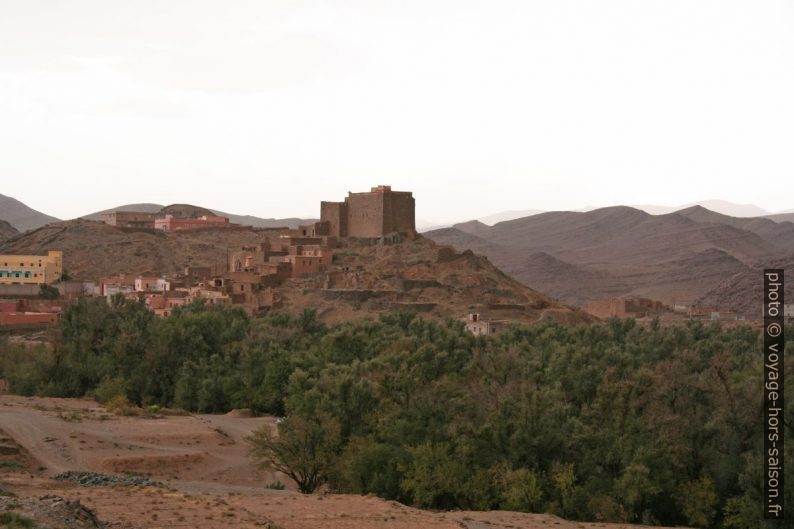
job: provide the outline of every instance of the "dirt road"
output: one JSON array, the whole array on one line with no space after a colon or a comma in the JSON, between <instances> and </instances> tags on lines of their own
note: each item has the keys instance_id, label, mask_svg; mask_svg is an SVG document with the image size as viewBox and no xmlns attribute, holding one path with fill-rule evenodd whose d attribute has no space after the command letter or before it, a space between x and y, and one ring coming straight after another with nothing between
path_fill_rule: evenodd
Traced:
<instances>
[{"instance_id":1,"label":"dirt road","mask_svg":"<svg viewBox=\"0 0 794 529\"><path fill-rule=\"evenodd\" d=\"M637 526L576 523L545 515L499 512L429 512L368 496L325 494L302 495L292 490L294 486L285 476L261 471L248 459L245 437L262 425L274 426L274 418L249 418L226 415L196 415L145 417L121 417L109 414L93 400L79 399L27 398L0 394L0 443L6 447L0 454L0 504L12 504L21 513L51 525L79 528L97 527L85 513L87 509L115 529L153 529L168 528L373 529L385 527L397 529L542 529L641 528ZM83 487L74 482L54 481L52 477L68 469L113 474L138 473L160 482L163 486L105 486ZM287 485L287 490L273 490L265 487L278 480ZM17 497L4 497L3 489Z\"/></svg>"}]
</instances>

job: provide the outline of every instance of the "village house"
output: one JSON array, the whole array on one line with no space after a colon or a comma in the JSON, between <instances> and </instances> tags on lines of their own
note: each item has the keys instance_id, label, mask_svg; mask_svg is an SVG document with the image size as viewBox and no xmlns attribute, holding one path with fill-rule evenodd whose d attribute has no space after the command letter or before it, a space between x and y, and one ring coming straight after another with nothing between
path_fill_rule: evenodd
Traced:
<instances>
[{"instance_id":1,"label":"village house","mask_svg":"<svg viewBox=\"0 0 794 529\"><path fill-rule=\"evenodd\" d=\"M63 273L63 253L59 251L48 251L47 256L35 255L0 255L0 284L49 284L61 280Z\"/></svg>"},{"instance_id":2,"label":"village house","mask_svg":"<svg viewBox=\"0 0 794 529\"><path fill-rule=\"evenodd\" d=\"M610 299L600 300L589 303L583 307L585 311L599 318L605 319L614 317L621 318L636 318L651 317L659 315L667 309L663 303L646 298L612 298Z\"/></svg>"},{"instance_id":3,"label":"village house","mask_svg":"<svg viewBox=\"0 0 794 529\"><path fill-rule=\"evenodd\" d=\"M186 287L193 287L203 283L211 278L213 274L211 266L195 266L191 265L185 267L181 277L184 282Z\"/></svg>"},{"instance_id":4,"label":"village house","mask_svg":"<svg viewBox=\"0 0 794 529\"><path fill-rule=\"evenodd\" d=\"M230 223L228 218L214 215L205 215L195 218L177 218L169 214L164 217L155 219L154 224L154 229L170 232L188 230L193 230L215 228L221 228L236 227L239 225Z\"/></svg>"},{"instance_id":5,"label":"village house","mask_svg":"<svg viewBox=\"0 0 794 529\"><path fill-rule=\"evenodd\" d=\"M492 336L498 334L508 322L505 320L495 320L483 318L481 314L473 313L468 315L465 326L467 331L476 336Z\"/></svg>"},{"instance_id":6,"label":"village house","mask_svg":"<svg viewBox=\"0 0 794 529\"><path fill-rule=\"evenodd\" d=\"M155 225L155 214L151 213L124 211L113 211L115 212L103 213L100 217L102 222L109 225L117 227L127 228L154 229Z\"/></svg>"},{"instance_id":7,"label":"village house","mask_svg":"<svg viewBox=\"0 0 794 529\"><path fill-rule=\"evenodd\" d=\"M108 298L109 299L118 294L126 295L135 291L135 277L124 274L100 278L97 283L97 291L100 296Z\"/></svg>"},{"instance_id":8,"label":"village house","mask_svg":"<svg viewBox=\"0 0 794 529\"><path fill-rule=\"evenodd\" d=\"M134 292L161 292L170 290L171 285L169 281L161 277L155 277L139 276L134 281Z\"/></svg>"}]
</instances>

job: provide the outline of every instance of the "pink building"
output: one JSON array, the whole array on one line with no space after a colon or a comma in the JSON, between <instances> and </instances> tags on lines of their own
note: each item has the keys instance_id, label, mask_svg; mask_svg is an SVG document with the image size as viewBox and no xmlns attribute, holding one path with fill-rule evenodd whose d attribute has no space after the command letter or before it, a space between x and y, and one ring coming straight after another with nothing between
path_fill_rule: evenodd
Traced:
<instances>
[{"instance_id":1,"label":"pink building","mask_svg":"<svg viewBox=\"0 0 794 529\"><path fill-rule=\"evenodd\" d=\"M167 215L163 218L159 218L155 220L154 225L156 229L168 232L183 230L189 230L215 228L221 228L235 226L229 223L229 219L225 217L205 215L197 218L175 218L171 215Z\"/></svg>"}]
</instances>

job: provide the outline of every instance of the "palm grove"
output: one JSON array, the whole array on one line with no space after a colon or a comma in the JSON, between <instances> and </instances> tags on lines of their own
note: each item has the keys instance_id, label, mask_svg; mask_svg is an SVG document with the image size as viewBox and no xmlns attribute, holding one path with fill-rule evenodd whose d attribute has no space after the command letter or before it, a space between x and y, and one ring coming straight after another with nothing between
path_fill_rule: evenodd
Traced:
<instances>
[{"instance_id":1,"label":"palm grove","mask_svg":"<svg viewBox=\"0 0 794 529\"><path fill-rule=\"evenodd\" d=\"M762 362L760 334L748 327L725 328L693 322L683 326L642 328L632 320L612 320L606 324L566 327L551 322L513 327L497 338L474 338L457 321L434 322L404 312L332 326L322 325L312 311L250 319L242 310L193 304L175 310L172 318L157 319L139 302L83 299L66 308L50 347L31 351L0 341L0 372L21 395L121 397L137 405L159 405L199 412L224 412L234 408L250 408L256 413L284 416L277 433L264 428L250 437L253 460L291 476L303 493L324 485L341 492L368 493L423 507L443 509L498 509L554 513L573 519L692 525L696 527L756 528L761 525L762 461ZM784 426L790 439L792 411L789 405ZM789 476L794 458L789 447L786 460ZM790 487L786 500L794 506Z\"/></svg>"}]
</instances>

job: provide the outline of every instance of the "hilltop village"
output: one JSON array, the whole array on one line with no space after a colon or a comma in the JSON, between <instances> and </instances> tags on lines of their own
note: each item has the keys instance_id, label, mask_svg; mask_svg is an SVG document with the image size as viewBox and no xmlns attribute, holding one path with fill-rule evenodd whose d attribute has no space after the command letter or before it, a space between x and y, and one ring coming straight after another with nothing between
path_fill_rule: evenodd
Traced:
<instances>
[{"instance_id":1,"label":"hilltop village","mask_svg":"<svg viewBox=\"0 0 794 529\"><path fill-rule=\"evenodd\" d=\"M120 294L144 299L147 305L158 315L167 316L174 307L199 299L211 304L233 304L242 306L252 314L279 305L278 287L291 278L306 278L329 271L333 262L334 250L341 238L354 237L367 239L370 244L382 244L415 237L415 203L411 192L392 191L389 186L377 186L368 192L352 193L342 202L321 202L321 221L293 228L267 228L264 242L228 249L224 270L208 265L188 266L168 277L146 276L118 276L98 278L97 290L107 298ZM103 215L103 222L119 227L161 230L166 232L234 227L227 218L207 215L189 219L178 219L168 215L160 219L151 214L132 212L114 212Z\"/></svg>"},{"instance_id":2,"label":"hilltop village","mask_svg":"<svg viewBox=\"0 0 794 529\"><path fill-rule=\"evenodd\" d=\"M116 211L102 214L101 222L78 220L43 228L32 237L41 237L41 247L62 246L44 255L8 255L0 257L0 326L24 329L55 322L63 304L80 296L103 296L110 304L118 296L141 301L158 316L168 317L175 308L201 299L204 303L239 306L254 316L278 309L295 310L314 308L330 321L341 321L354 316L401 309L464 320L474 334L496 334L508 321L536 321L543 317L577 321L588 319L582 312L557 304L505 275L480 256L439 245L418 235L415 228L415 200L411 192L394 190L382 184L365 192L350 192L342 202L320 202L320 220L295 227L253 228L232 223L227 218L200 211L190 216L162 215L132 211ZM181 266L168 265L170 258L186 246L191 252ZM146 243L126 254L120 250L145 237ZM70 257L79 277L73 279L65 262ZM88 271L121 270L125 272L93 275Z\"/></svg>"},{"instance_id":3,"label":"hilltop village","mask_svg":"<svg viewBox=\"0 0 794 529\"><path fill-rule=\"evenodd\" d=\"M67 288L65 294L77 293L103 296L109 299L117 295L143 300L157 315L167 316L173 308L200 299L212 304L233 304L242 306L252 313L277 304L278 295L274 289L290 278L304 278L328 271L332 265L334 249L341 238L354 237L366 239L369 244L387 243L415 237L415 203L411 192L392 191L389 186L377 186L366 192L349 194L343 202L321 202L321 221L291 229L284 227L259 229L266 234L264 240L251 245L228 248L226 265L220 268L217 263L187 266L168 274L155 275L148 271L98 278L93 282L83 282L79 289ZM4 286L3 294L17 294L21 297L38 293L42 285L52 285L63 278L63 251L49 251L47 256L29 255L0 255L0 285ZM239 228L226 217L203 215L192 218L178 218L168 214L161 218L152 213L129 211L114 211L102 215L102 223L119 228L173 232ZM27 305L21 300L20 307Z\"/></svg>"},{"instance_id":4,"label":"hilltop village","mask_svg":"<svg viewBox=\"0 0 794 529\"><path fill-rule=\"evenodd\" d=\"M313 307L330 320L341 321L361 313L407 310L463 320L468 330L477 335L495 335L511 322L533 322L549 316L564 322L613 317L675 321L680 319L743 320L740 314L686 304L667 305L646 298L616 298L590 302L581 312L558 303L508 277L482 257L437 244L417 234L415 223L415 200L412 193L381 185L364 192L350 192L342 202L320 202L320 220L291 227L253 228L230 222L228 218L191 206L175 206L160 214L136 211L112 211L101 215L101 224L94 221L69 221L70 225L41 228L41 255L0 255L0 328L33 328L54 323L64 303L81 296L103 296L110 302L117 296L141 301L157 316L168 317L175 308L199 300L209 304L237 305L253 316L279 309L296 310ZM79 262L89 265L77 270L78 278L72 278L65 262L70 256L72 265ZM134 237L145 237L147 242L124 254ZM63 239L71 231L87 230L81 238ZM794 306L786 306L787 315L794 313Z\"/></svg>"}]
</instances>

